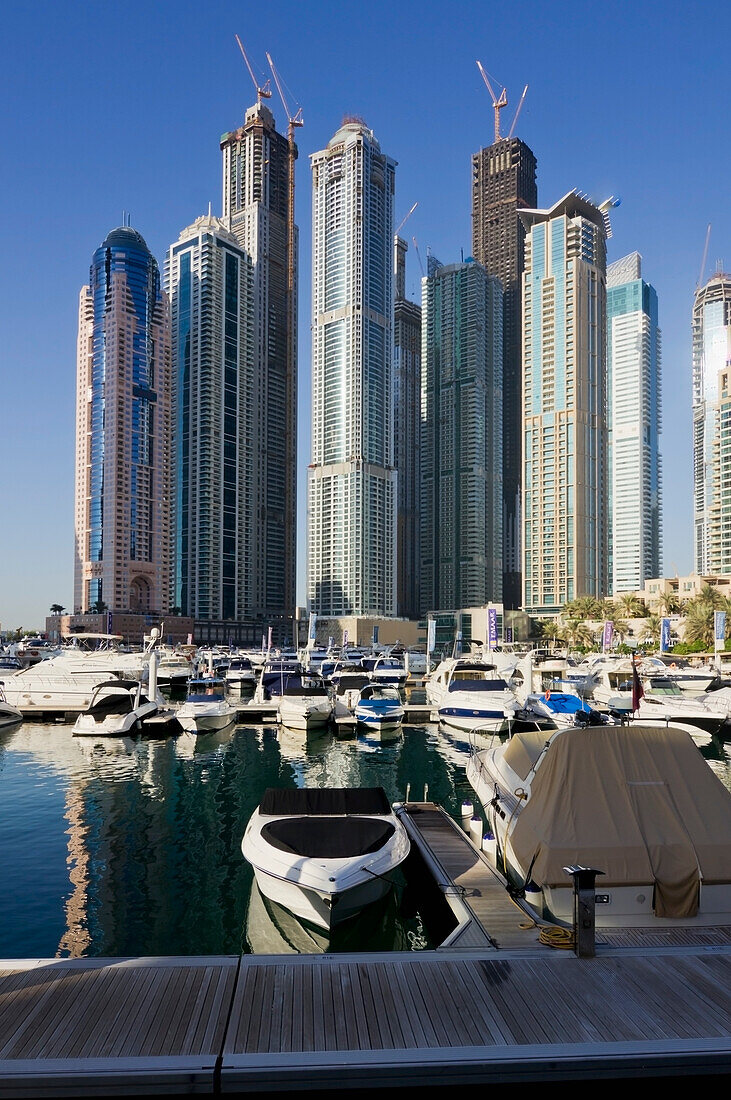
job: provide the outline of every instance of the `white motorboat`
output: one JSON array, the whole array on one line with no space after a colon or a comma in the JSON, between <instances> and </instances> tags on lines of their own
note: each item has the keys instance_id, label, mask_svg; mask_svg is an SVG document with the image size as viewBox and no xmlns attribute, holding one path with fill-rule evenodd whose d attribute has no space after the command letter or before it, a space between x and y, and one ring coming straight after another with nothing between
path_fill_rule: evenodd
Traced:
<instances>
[{"instance_id":1,"label":"white motorboat","mask_svg":"<svg viewBox=\"0 0 731 1100\"><path fill-rule=\"evenodd\" d=\"M530 692L523 701L522 709L516 716L523 721L535 721L537 725L544 729L558 729L583 724L600 724L611 719L602 715L590 707L569 684L563 684L559 681L555 689L548 689L543 692Z\"/></svg>"},{"instance_id":2,"label":"white motorboat","mask_svg":"<svg viewBox=\"0 0 731 1100\"><path fill-rule=\"evenodd\" d=\"M440 722L457 729L467 731L478 728L483 731L496 731L507 730L519 706L517 699L494 663L466 658L455 658L442 661L426 681L426 692L427 702L437 709Z\"/></svg>"},{"instance_id":3,"label":"white motorboat","mask_svg":"<svg viewBox=\"0 0 731 1100\"><path fill-rule=\"evenodd\" d=\"M8 703L4 696L2 680L0 683L0 730L4 730L15 726L23 721L23 716L21 711L16 707Z\"/></svg>"},{"instance_id":4,"label":"white motorboat","mask_svg":"<svg viewBox=\"0 0 731 1100\"><path fill-rule=\"evenodd\" d=\"M298 673L286 675L281 686L276 681L272 686L272 697L277 703L277 721L293 730L309 730L327 725L333 714L334 704L332 696L321 676L312 675L308 676Z\"/></svg>"},{"instance_id":5,"label":"white motorboat","mask_svg":"<svg viewBox=\"0 0 731 1100\"><path fill-rule=\"evenodd\" d=\"M404 687L409 675L404 664L399 658L389 655L365 657L362 663L363 667L373 682L396 687Z\"/></svg>"},{"instance_id":6,"label":"white motorboat","mask_svg":"<svg viewBox=\"0 0 731 1100\"><path fill-rule=\"evenodd\" d=\"M151 699L145 692L141 682L130 680L111 680L95 687L88 710L77 717L73 730L75 736L102 736L121 737L141 731L145 722L157 715L165 705L161 695Z\"/></svg>"},{"instance_id":7,"label":"white motorboat","mask_svg":"<svg viewBox=\"0 0 731 1100\"><path fill-rule=\"evenodd\" d=\"M242 688L246 687L255 688L257 680L257 673L251 660L248 656L234 655L229 659L228 667L225 672L225 678L227 686Z\"/></svg>"},{"instance_id":8,"label":"white motorboat","mask_svg":"<svg viewBox=\"0 0 731 1100\"><path fill-rule=\"evenodd\" d=\"M590 699L614 712L620 713L631 713L633 697L632 689L633 685L632 662L625 658L605 658L591 665L594 678Z\"/></svg>"},{"instance_id":9,"label":"white motorboat","mask_svg":"<svg viewBox=\"0 0 731 1100\"><path fill-rule=\"evenodd\" d=\"M474 753L467 764L467 777L480 801L495 839L494 861L514 889L524 893L542 918L572 923L574 886L565 868L579 865L602 872L596 883L596 927L641 927L655 925L731 925L731 794L714 774L686 731L676 726L636 725L574 727L548 734L538 731L516 733L508 741Z\"/></svg>"},{"instance_id":10,"label":"white motorboat","mask_svg":"<svg viewBox=\"0 0 731 1100\"><path fill-rule=\"evenodd\" d=\"M357 722L370 731L383 735L397 733L402 725L405 711L397 687L372 683L363 687L353 709Z\"/></svg>"},{"instance_id":11,"label":"white motorboat","mask_svg":"<svg viewBox=\"0 0 731 1100\"><path fill-rule=\"evenodd\" d=\"M690 696L681 690L676 682L665 676L652 676L643 681L643 693L635 714L640 720L649 719L659 719L672 722L676 721L693 726L711 735L719 733L726 720L726 715L706 702L706 696Z\"/></svg>"},{"instance_id":12,"label":"white motorboat","mask_svg":"<svg viewBox=\"0 0 731 1100\"><path fill-rule=\"evenodd\" d=\"M238 710L226 700L224 688L225 684L223 678L209 675L193 678L189 681L186 700L176 711L177 720L184 730L190 733L208 733L224 729L235 722Z\"/></svg>"},{"instance_id":13,"label":"white motorboat","mask_svg":"<svg viewBox=\"0 0 731 1100\"><path fill-rule=\"evenodd\" d=\"M242 842L243 855L253 866L259 888L264 896L287 909L300 919L327 930L352 917L368 905L384 896L392 887L392 874L407 857L411 845L404 827L394 812L382 788L330 788L283 790L269 788L249 821Z\"/></svg>"}]
</instances>

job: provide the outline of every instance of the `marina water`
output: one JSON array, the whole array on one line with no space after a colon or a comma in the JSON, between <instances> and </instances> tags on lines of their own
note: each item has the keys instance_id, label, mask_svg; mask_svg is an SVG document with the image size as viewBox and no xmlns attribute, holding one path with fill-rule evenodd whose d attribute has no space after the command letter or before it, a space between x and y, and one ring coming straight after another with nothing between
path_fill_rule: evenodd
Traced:
<instances>
[{"instance_id":1,"label":"marina water","mask_svg":"<svg viewBox=\"0 0 731 1100\"><path fill-rule=\"evenodd\" d=\"M70 725L27 722L0 737L0 849L3 853L3 889L0 895L0 958L235 954L241 951L307 950L274 922L274 937L260 923L273 917L256 893L252 870L241 854L241 839L250 816L267 786L383 786L391 801L428 797L459 820L463 801L476 801L464 774L470 745L436 726L406 726L395 740L340 739L329 733L308 737L270 725L238 727L222 735L195 738L185 734L163 740L74 738ZM385 908L338 935L323 950L413 950L432 946L419 905L409 904L403 882L397 884ZM725 784L731 788L731 746L716 741L702 752Z\"/></svg>"}]
</instances>

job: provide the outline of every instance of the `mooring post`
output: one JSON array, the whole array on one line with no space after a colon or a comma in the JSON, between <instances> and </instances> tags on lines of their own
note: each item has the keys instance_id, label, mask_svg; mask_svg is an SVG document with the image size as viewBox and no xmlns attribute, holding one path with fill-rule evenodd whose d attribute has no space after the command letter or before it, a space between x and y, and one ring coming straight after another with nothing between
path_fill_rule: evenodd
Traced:
<instances>
[{"instance_id":1,"label":"mooring post","mask_svg":"<svg viewBox=\"0 0 731 1100\"><path fill-rule=\"evenodd\" d=\"M597 869L577 865L564 867L564 871L573 877L574 887L574 950L577 957L595 957L595 884L596 876L605 873Z\"/></svg>"}]
</instances>

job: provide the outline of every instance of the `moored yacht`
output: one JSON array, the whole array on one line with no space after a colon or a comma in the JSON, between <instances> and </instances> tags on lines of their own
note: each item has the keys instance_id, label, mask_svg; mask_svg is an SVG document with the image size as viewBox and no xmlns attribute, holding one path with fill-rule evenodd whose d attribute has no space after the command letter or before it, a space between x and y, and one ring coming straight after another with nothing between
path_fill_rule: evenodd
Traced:
<instances>
[{"instance_id":1,"label":"moored yacht","mask_svg":"<svg viewBox=\"0 0 731 1100\"><path fill-rule=\"evenodd\" d=\"M637 725L573 727L547 735L541 731L515 733L509 741L473 753L467 765L467 777L479 799L496 842L493 859L513 888L526 893L542 918L573 922L573 883L565 868L578 865L602 872L596 883L596 927L639 927L655 925L731 925L731 794L708 766L687 732L672 725L662 727Z\"/></svg>"},{"instance_id":2,"label":"moored yacht","mask_svg":"<svg viewBox=\"0 0 731 1100\"><path fill-rule=\"evenodd\" d=\"M208 675L192 678L189 682L186 700L176 711L177 720L185 731L192 733L207 733L222 730L234 723L237 716L237 710L225 698L225 683L222 677Z\"/></svg>"},{"instance_id":3,"label":"moored yacht","mask_svg":"<svg viewBox=\"0 0 731 1100\"><path fill-rule=\"evenodd\" d=\"M474 729L500 731L508 728L519 705L516 697L493 663L466 658L443 660L426 681L426 694L428 703L437 709L439 720L456 729L468 731Z\"/></svg>"}]
</instances>

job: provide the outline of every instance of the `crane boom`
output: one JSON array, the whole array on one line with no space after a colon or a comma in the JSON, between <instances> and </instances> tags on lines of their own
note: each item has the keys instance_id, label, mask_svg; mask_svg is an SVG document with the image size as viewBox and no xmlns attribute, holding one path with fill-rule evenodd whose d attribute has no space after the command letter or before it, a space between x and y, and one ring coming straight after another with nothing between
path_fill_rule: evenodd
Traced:
<instances>
[{"instance_id":1,"label":"crane boom","mask_svg":"<svg viewBox=\"0 0 731 1100\"><path fill-rule=\"evenodd\" d=\"M479 60L476 63L492 99L493 106L495 113L495 142L500 141L500 110L508 105L507 91L504 86L498 99L496 96L487 74Z\"/></svg>"},{"instance_id":2,"label":"crane boom","mask_svg":"<svg viewBox=\"0 0 731 1100\"><path fill-rule=\"evenodd\" d=\"M508 135L508 139L512 138L515 127L528 90L528 84L526 84L519 103Z\"/></svg>"},{"instance_id":3,"label":"crane boom","mask_svg":"<svg viewBox=\"0 0 731 1100\"><path fill-rule=\"evenodd\" d=\"M268 78L263 87L259 87L246 53L238 34L235 37L247 67L248 71L257 93L257 106L261 103L262 98L270 98L272 94L269 84Z\"/></svg>"},{"instance_id":4,"label":"crane boom","mask_svg":"<svg viewBox=\"0 0 731 1100\"><path fill-rule=\"evenodd\" d=\"M418 201L413 204L411 208L399 224L394 232L394 236L398 236L401 229L418 205Z\"/></svg>"},{"instance_id":5,"label":"crane boom","mask_svg":"<svg viewBox=\"0 0 731 1100\"><path fill-rule=\"evenodd\" d=\"M707 259L711 229L711 223L709 223L707 227L705 242L699 277L697 287L697 289L702 286L705 270Z\"/></svg>"}]
</instances>

